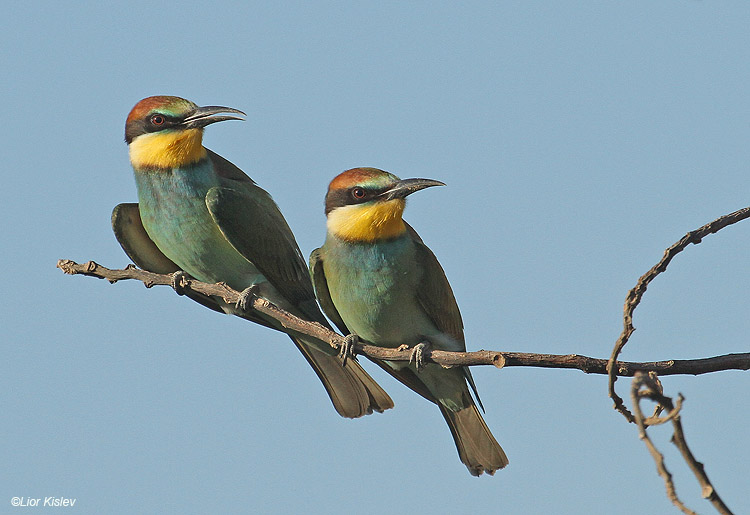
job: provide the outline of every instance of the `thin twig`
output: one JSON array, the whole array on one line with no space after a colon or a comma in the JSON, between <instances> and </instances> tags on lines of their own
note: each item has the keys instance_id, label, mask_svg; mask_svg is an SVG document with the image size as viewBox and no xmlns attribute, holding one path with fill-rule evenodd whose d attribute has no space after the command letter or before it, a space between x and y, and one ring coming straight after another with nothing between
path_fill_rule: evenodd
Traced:
<instances>
[{"instance_id":1,"label":"thin twig","mask_svg":"<svg viewBox=\"0 0 750 515\"><path fill-rule=\"evenodd\" d=\"M450 352L433 349L425 352L425 360L448 367L453 366L491 365L498 367L527 366L549 368L577 369L587 373L606 374L608 360L582 356L490 351L483 350L472 352ZM690 360L672 360L652 362L617 362L616 373L622 376L632 376L638 371L656 371L662 375L688 374L696 375L724 370L750 370L750 352ZM106 268L92 261L81 264L68 260L60 260L56 265L68 274L80 274L106 279L112 282L129 279L142 281L147 287L172 284L172 276L153 273L130 266L120 270ZM343 342L344 337L318 324L303 320L279 308L265 299L255 297L251 304L252 308L276 319L288 329L311 336L330 345L337 350ZM210 284L190 279L183 287L206 295L222 297L227 304L235 304L241 294L222 283ZM402 350L382 348L367 344L357 343L355 347L357 353L373 358L395 361L410 361L411 349Z\"/></svg>"},{"instance_id":2,"label":"thin twig","mask_svg":"<svg viewBox=\"0 0 750 515\"><path fill-rule=\"evenodd\" d=\"M681 422L680 414L684 398L679 394L677 402L673 403L671 398L664 395L656 374L652 372L647 373L638 372L632 381L631 394L635 422L639 429L639 437L644 441L656 464L659 475L663 478L669 499L683 512L689 514L695 513L686 507L677 496L672 477L664 462L664 456L658 451L649 437L646 430L648 426L661 424L670 421L674 431L671 441L678 449L700 483L703 497L711 502L716 510L723 515L732 515L731 511L724 503L716 491L709 479L702 464L695 459L686 442ZM655 402L668 412L666 416L644 418L640 405L641 398L647 398Z\"/></svg>"},{"instance_id":3,"label":"thin twig","mask_svg":"<svg viewBox=\"0 0 750 515\"><path fill-rule=\"evenodd\" d=\"M634 420L639 430L639 437L644 443L655 461L658 473L663 478L668 497L672 503L676 506L684 513L691 515L696 515L696 512L691 510L681 501L677 495L672 476L666 466L664 457L657 449L648 435L646 428L645 419L640 407L640 398L648 396L649 392L645 392L640 389L643 387L649 388L644 384L648 378L648 374L644 373L638 373L632 381L631 394L631 399L633 404Z\"/></svg>"}]
</instances>

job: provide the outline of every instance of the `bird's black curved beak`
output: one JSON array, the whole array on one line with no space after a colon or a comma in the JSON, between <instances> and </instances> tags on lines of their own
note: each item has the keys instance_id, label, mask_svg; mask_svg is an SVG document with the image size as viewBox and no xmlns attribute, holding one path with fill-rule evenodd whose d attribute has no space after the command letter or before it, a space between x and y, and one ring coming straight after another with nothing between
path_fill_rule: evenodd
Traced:
<instances>
[{"instance_id":1,"label":"bird's black curved beak","mask_svg":"<svg viewBox=\"0 0 750 515\"><path fill-rule=\"evenodd\" d=\"M243 120L243 118L229 115L213 116L222 113L235 113L245 116L245 112L232 108L220 106L206 106L204 107L198 107L183 120L182 125L186 128L202 128L210 124L222 121L231 120Z\"/></svg>"},{"instance_id":2,"label":"bird's black curved beak","mask_svg":"<svg viewBox=\"0 0 750 515\"><path fill-rule=\"evenodd\" d=\"M436 180L419 178L401 180L380 195L380 198L387 201L399 198L403 198L417 191L434 186L445 186L444 183Z\"/></svg>"}]
</instances>

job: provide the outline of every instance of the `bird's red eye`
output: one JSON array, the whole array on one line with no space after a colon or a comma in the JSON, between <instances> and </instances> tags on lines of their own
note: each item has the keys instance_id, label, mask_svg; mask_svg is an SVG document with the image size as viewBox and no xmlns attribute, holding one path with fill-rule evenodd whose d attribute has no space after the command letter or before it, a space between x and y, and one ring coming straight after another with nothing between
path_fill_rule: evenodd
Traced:
<instances>
[{"instance_id":1,"label":"bird's red eye","mask_svg":"<svg viewBox=\"0 0 750 515\"><path fill-rule=\"evenodd\" d=\"M166 120L166 119L163 115L157 114L155 115L154 115L150 118L150 122L155 126L160 126L164 124Z\"/></svg>"},{"instance_id":2,"label":"bird's red eye","mask_svg":"<svg viewBox=\"0 0 750 515\"><path fill-rule=\"evenodd\" d=\"M363 199L366 195L366 193L364 189L359 187L355 187L352 191L352 196L356 199Z\"/></svg>"}]
</instances>

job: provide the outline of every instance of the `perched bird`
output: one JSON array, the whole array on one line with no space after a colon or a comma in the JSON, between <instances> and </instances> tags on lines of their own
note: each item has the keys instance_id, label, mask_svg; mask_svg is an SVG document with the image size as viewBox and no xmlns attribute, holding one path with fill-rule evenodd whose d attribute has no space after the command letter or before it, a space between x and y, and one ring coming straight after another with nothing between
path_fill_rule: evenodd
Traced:
<instances>
[{"instance_id":1,"label":"perched bird","mask_svg":"<svg viewBox=\"0 0 750 515\"><path fill-rule=\"evenodd\" d=\"M220 106L199 107L186 99L170 96L154 96L139 101L127 117L125 136L138 190L138 204L120 204L115 208L112 218L113 229L123 249L138 266L157 273L185 273L207 283L224 282L234 289L251 291L305 320L328 325L317 304L307 268L291 230L270 195L234 165L202 145L203 130L208 124L228 120L241 120L242 111ZM391 398L355 361L349 360L344 367L333 349L312 338L296 333L288 333L322 381L338 413L345 417L353 418L394 407ZM280 323L269 317L227 304L220 299L187 292L191 298L215 310L238 315L268 327L284 331Z\"/></svg>"},{"instance_id":2,"label":"perched bird","mask_svg":"<svg viewBox=\"0 0 750 515\"><path fill-rule=\"evenodd\" d=\"M473 475L491 474L509 464L506 455L489 430L470 395L467 379L481 405L469 369L464 367L446 369L436 364L420 364L420 353L427 344L441 350L465 351L462 319L449 283L437 259L416 233L402 218L406 196L421 189L444 184L430 179L400 179L391 173L372 168L355 168L338 175L330 184L326 198L327 236L324 245L311 253L310 268L317 295L324 312L344 334L352 334L376 346L394 348L404 345L415 346L416 363L378 362L380 366L422 396L437 404L450 428L461 460Z\"/></svg>"}]
</instances>

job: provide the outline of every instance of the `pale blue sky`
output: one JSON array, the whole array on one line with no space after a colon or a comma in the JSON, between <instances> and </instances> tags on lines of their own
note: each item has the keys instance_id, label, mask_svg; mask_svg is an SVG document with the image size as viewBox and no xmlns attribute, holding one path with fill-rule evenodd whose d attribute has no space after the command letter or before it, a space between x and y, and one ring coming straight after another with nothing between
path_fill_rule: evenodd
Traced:
<instances>
[{"instance_id":1,"label":"pale blue sky","mask_svg":"<svg viewBox=\"0 0 750 515\"><path fill-rule=\"evenodd\" d=\"M438 256L452 284L464 317L468 348L608 356L621 328L622 303L629 288L683 233L749 203L750 3L737 1L521 2L389 2L145 3L16 4L0 18L0 54L4 172L2 259L6 295L0 315L4 335L0 363L0 512L21 513L9 505L12 496L78 498L73 512L454 513L633 513L675 513L635 428L612 410L604 378L575 371L474 368L474 375L487 410L486 421L509 455L511 466L492 477L472 478L461 464L439 410L366 363L397 404L394 411L353 421L337 417L318 381L284 335L204 309L168 289L66 276L54 268L57 258L94 259L113 268L128 264L108 225L113 205L137 199L123 135L126 114L140 98L157 94L181 95L203 105L228 105L248 112L247 121L209 126L204 144L237 164L275 197L306 255L324 241L323 197L330 178L353 166L375 166L404 177L430 177L448 184L412 196L405 216ZM635 317L636 331L622 358L639 361L747 352L750 224L744 221L685 251L650 288ZM724 372L702 377L666 377L666 393L686 396L683 414L686 437L725 500L738 513L748 512L748 373ZM652 430L685 502L702 513L712 511L669 442L667 426Z\"/></svg>"}]
</instances>

